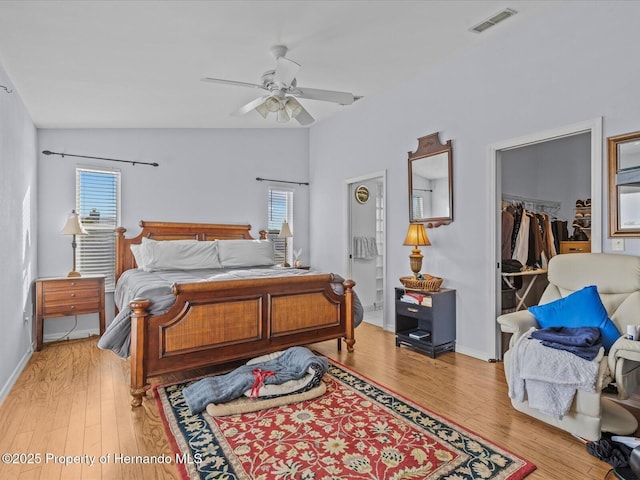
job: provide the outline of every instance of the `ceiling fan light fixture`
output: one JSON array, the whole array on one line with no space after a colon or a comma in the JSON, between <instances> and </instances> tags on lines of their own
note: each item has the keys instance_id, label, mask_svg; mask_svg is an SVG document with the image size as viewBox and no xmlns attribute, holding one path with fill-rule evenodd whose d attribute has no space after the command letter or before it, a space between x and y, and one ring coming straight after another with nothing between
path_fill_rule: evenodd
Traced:
<instances>
[{"instance_id":1,"label":"ceiling fan light fixture","mask_svg":"<svg viewBox=\"0 0 640 480\"><path fill-rule=\"evenodd\" d=\"M282 105L279 97L274 95L267 98L263 104L269 112L277 112L281 110L282 109Z\"/></svg>"},{"instance_id":2,"label":"ceiling fan light fixture","mask_svg":"<svg viewBox=\"0 0 640 480\"><path fill-rule=\"evenodd\" d=\"M277 113L277 119L276 117L277 122L281 123L285 123L289 121L290 117L285 108L281 108Z\"/></svg>"},{"instance_id":3,"label":"ceiling fan light fixture","mask_svg":"<svg viewBox=\"0 0 640 480\"><path fill-rule=\"evenodd\" d=\"M285 106L286 110L292 119L293 118L294 118L302 112L302 107L298 101L296 99L289 97L286 101Z\"/></svg>"},{"instance_id":4,"label":"ceiling fan light fixture","mask_svg":"<svg viewBox=\"0 0 640 480\"><path fill-rule=\"evenodd\" d=\"M262 75L260 83L249 83L240 81L206 77L201 80L208 82L257 89L263 91L262 96L247 103L233 113L234 116L244 115L254 110L266 120L270 113L275 113L278 122L288 122L293 118L302 126L311 125L315 120L296 98L308 99L334 103L340 105L350 105L362 97L346 92L299 87L295 76L301 65L285 57L288 48L282 44L272 47L271 52L276 61L275 69L268 70ZM496 21L501 20L499 16Z\"/></svg>"},{"instance_id":5,"label":"ceiling fan light fixture","mask_svg":"<svg viewBox=\"0 0 640 480\"><path fill-rule=\"evenodd\" d=\"M266 101L256 107L255 109L265 120L270 112L267 108L266 105Z\"/></svg>"}]
</instances>

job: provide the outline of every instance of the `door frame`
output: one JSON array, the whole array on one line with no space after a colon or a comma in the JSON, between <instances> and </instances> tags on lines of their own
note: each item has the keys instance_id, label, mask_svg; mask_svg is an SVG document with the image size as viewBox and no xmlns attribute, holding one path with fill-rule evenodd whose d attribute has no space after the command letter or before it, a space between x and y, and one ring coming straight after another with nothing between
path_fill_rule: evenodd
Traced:
<instances>
[{"instance_id":1,"label":"door frame","mask_svg":"<svg viewBox=\"0 0 640 480\"><path fill-rule=\"evenodd\" d=\"M501 199L502 195L501 172L501 151L508 150L584 133L591 133L591 213L592 225L598 226L591 231L591 251L597 253L602 252L602 195L603 143L602 116L589 120L490 144L487 151L487 157L489 165L489 187L488 210L490 214L490 244L493 250L489 256L490 264L487 270L490 274L488 281L490 298L494 299L490 308L490 321L496 333L491 337L490 351L495 352L495 358L501 358L500 345L501 332L496 320L499 315L500 307L497 293L500 286L501 239L501 234L498 230L501 226Z\"/></svg>"},{"instance_id":2,"label":"door frame","mask_svg":"<svg viewBox=\"0 0 640 480\"><path fill-rule=\"evenodd\" d=\"M345 271L348 278L351 278L352 272L352 263L349 257L351 249L351 209L350 186L355 183L366 181L379 178L382 178L382 188L383 202L382 206L383 212L383 232L384 239L382 251L383 259L383 275L382 279L383 299L383 328L386 328L386 316L385 314L387 306L387 215L387 208L386 204L387 196L387 171L383 170L366 174L356 177L346 178L344 184L345 212L344 216L345 222L344 226L345 236L344 242L345 260Z\"/></svg>"}]
</instances>

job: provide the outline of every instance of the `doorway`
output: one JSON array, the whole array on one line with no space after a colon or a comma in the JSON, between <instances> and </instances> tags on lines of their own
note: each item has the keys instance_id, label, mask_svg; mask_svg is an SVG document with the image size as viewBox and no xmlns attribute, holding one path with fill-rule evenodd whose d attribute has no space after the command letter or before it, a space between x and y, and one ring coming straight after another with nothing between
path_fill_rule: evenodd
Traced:
<instances>
[{"instance_id":1,"label":"doorway","mask_svg":"<svg viewBox=\"0 0 640 480\"><path fill-rule=\"evenodd\" d=\"M385 214L386 172L378 172L346 180L347 202L347 237L346 241L347 263L347 276L356 282L355 288L364 310L364 321L384 328L384 313L386 257L385 252L386 225Z\"/></svg>"},{"instance_id":2,"label":"doorway","mask_svg":"<svg viewBox=\"0 0 640 480\"><path fill-rule=\"evenodd\" d=\"M489 282L491 298L495 299L489 320L493 326L495 334L492 339L495 358L501 358L502 345L500 328L496 321L502 310L501 288L502 282L501 270L502 250L501 224L503 194L512 192L503 192L503 160L509 156L507 152L524 147L541 144L560 139L585 134L589 135L590 146L589 151L591 214L592 227L590 240L592 252L602 252L602 118L597 118L592 120L497 143L489 146L488 158L490 165L490 175L491 209L491 243L493 250L491 257L493 267ZM557 158L556 162L562 162L563 158ZM572 181L568 177L567 182Z\"/></svg>"}]
</instances>

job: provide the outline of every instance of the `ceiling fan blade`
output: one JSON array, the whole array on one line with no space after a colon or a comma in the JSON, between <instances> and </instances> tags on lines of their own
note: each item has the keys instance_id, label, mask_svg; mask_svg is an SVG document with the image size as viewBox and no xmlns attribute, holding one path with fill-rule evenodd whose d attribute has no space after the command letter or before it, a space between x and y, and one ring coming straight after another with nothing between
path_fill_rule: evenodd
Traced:
<instances>
[{"instance_id":1,"label":"ceiling fan blade","mask_svg":"<svg viewBox=\"0 0 640 480\"><path fill-rule=\"evenodd\" d=\"M284 57L279 57L276 62L277 62L275 71L274 76L274 83L281 85L285 87L289 87L291 83L294 79L296 74L301 67L298 63Z\"/></svg>"},{"instance_id":2,"label":"ceiling fan blade","mask_svg":"<svg viewBox=\"0 0 640 480\"><path fill-rule=\"evenodd\" d=\"M201 81L206 82L231 85L236 86L248 87L260 89L264 89L264 86L256 84L244 82L229 80L219 79L206 77L201 79Z\"/></svg>"},{"instance_id":3,"label":"ceiling fan blade","mask_svg":"<svg viewBox=\"0 0 640 480\"><path fill-rule=\"evenodd\" d=\"M298 121L299 124L304 126L312 124L315 120L304 107L301 106L301 111L295 116L295 120Z\"/></svg>"},{"instance_id":4,"label":"ceiling fan blade","mask_svg":"<svg viewBox=\"0 0 640 480\"><path fill-rule=\"evenodd\" d=\"M288 92L296 97L331 102L343 105L350 105L355 101L361 98L360 96L355 96L351 93L335 91L316 89L310 88L296 87Z\"/></svg>"},{"instance_id":5,"label":"ceiling fan blade","mask_svg":"<svg viewBox=\"0 0 640 480\"><path fill-rule=\"evenodd\" d=\"M237 110L230 114L233 116L240 116L245 114L249 112L259 106L264 102L267 97L260 97L255 99L241 107Z\"/></svg>"}]
</instances>

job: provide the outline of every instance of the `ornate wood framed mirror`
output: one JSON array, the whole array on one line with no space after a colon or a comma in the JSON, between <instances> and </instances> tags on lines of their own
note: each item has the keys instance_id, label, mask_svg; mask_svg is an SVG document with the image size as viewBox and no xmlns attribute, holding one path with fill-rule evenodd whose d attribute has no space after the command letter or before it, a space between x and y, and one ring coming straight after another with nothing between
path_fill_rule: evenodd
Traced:
<instances>
[{"instance_id":1,"label":"ornate wood framed mirror","mask_svg":"<svg viewBox=\"0 0 640 480\"><path fill-rule=\"evenodd\" d=\"M610 235L624 237L640 237L640 132L634 132L608 138L609 188L609 203Z\"/></svg>"},{"instance_id":2,"label":"ornate wood framed mirror","mask_svg":"<svg viewBox=\"0 0 640 480\"><path fill-rule=\"evenodd\" d=\"M431 228L449 224L453 221L453 188L452 171L453 153L451 139L443 145L440 141L438 132L418 138L418 149L414 152L408 152L408 181L409 203L409 221L425 223L425 227Z\"/></svg>"}]
</instances>

